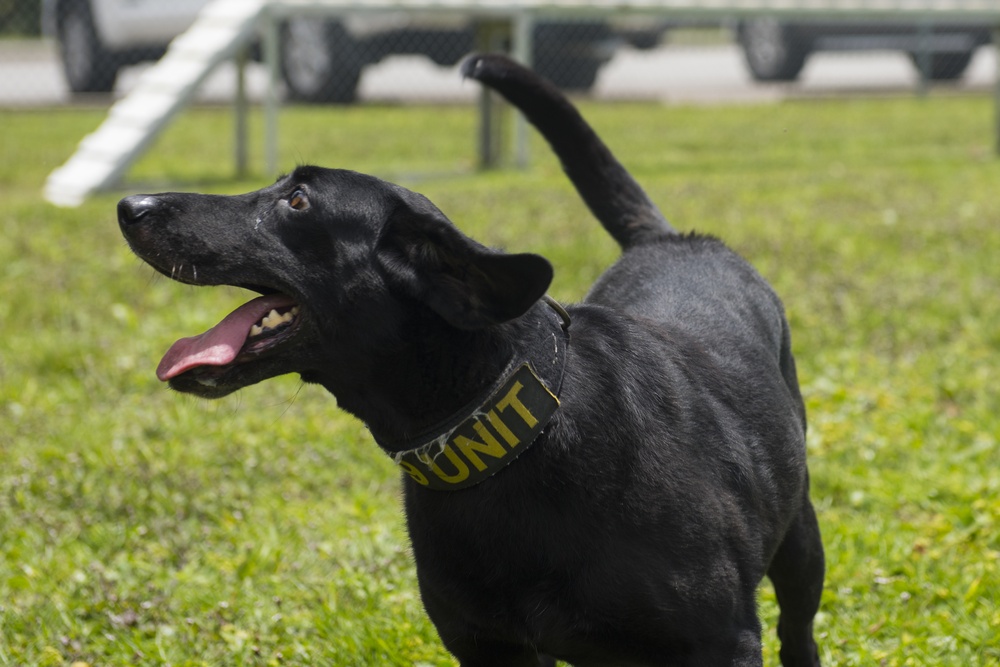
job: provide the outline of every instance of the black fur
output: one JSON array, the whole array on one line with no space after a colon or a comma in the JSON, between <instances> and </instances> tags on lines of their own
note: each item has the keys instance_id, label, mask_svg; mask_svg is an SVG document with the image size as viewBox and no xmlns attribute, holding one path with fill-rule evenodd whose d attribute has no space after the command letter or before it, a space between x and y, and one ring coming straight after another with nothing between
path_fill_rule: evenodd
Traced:
<instances>
[{"instance_id":1,"label":"black fur","mask_svg":"<svg viewBox=\"0 0 1000 667\"><path fill-rule=\"evenodd\" d=\"M592 211L623 248L622 258L602 276L583 303L569 308L572 320L559 408L541 436L512 463L479 485L457 492L426 490L404 475L405 508L423 601L446 646L464 666L545 666L558 659L577 665L761 665L756 589L765 574L773 581L780 605L781 660L786 667L819 665L812 629L823 581L823 551L808 491L805 451L806 423L781 302L754 269L712 237L678 235L572 106L553 87L504 57L480 56L467 61L463 72L506 95L543 132ZM244 286L301 308L291 325L245 344L232 361L163 374L175 389L214 398L280 373L294 372L329 389L389 450L446 419L495 383L512 356L548 343L552 333L539 323L549 307L539 301L553 277L549 263L535 254L512 255L483 247L459 232L428 200L403 188L354 172L303 167L261 191L233 197L173 193L127 197L119 205L120 225L133 250L160 271L184 283Z\"/></svg>"}]
</instances>

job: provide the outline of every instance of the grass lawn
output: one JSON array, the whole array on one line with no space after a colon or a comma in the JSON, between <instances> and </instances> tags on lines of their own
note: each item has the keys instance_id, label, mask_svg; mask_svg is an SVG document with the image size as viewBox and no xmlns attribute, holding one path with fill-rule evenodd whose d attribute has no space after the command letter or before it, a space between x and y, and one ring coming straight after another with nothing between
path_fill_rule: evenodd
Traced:
<instances>
[{"instance_id":1,"label":"grass lawn","mask_svg":"<svg viewBox=\"0 0 1000 667\"><path fill-rule=\"evenodd\" d=\"M247 296L234 289L195 289L158 277L128 252L115 222L116 194L98 197L76 210L56 210L39 196L44 178L102 118L96 111L61 110L0 113L0 665L453 665L421 608L399 507L397 472L359 423L338 410L332 397L289 376L212 403L170 392L152 374L160 355L175 338L206 329ZM803 101L748 107L674 108L648 104L584 105L585 112L678 228L708 231L726 239L769 278L786 302L810 418L809 448L814 494L827 548L828 576L817 633L827 665L1000 665L1000 166L992 151L992 103L984 98L933 97L923 100ZM282 115L283 169L308 161L375 173L429 195L464 231L489 244L548 255L558 270L552 295L572 302L616 256L614 245L589 216L536 136L531 170L478 174L471 170L475 117L471 108L290 109ZM224 109L188 111L132 172L124 193L172 188L224 192L253 190L275 177L258 173L240 182L229 177L231 121ZM759 598L765 625L765 664L778 665L773 594L766 583Z\"/></svg>"}]
</instances>

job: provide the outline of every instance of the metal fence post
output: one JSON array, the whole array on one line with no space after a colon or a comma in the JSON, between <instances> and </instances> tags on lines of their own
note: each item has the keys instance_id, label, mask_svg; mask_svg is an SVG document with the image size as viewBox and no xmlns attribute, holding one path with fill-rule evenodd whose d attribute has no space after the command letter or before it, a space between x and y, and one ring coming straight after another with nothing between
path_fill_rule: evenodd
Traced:
<instances>
[{"instance_id":1,"label":"metal fence post","mask_svg":"<svg viewBox=\"0 0 1000 667\"><path fill-rule=\"evenodd\" d=\"M918 83L918 96L925 97L929 94L934 55L931 49L932 33L932 27L929 19L925 18L920 21L918 29L919 38L918 42L920 47L917 52L915 59L919 74Z\"/></svg>"},{"instance_id":2,"label":"metal fence post","mask_svg":"<svg viewBox=\"0 0 1000 667\"><path fill-rule=\"evenodd\" d=\"M264 55L268 73L268 81L265 105L265 168L267 176L275 176L278 172L278 90L280 74L279 18L272 10L264 13L264 37L263 41Z\"/></svg>"},{"instance_id":3,"label":"metal fence post","mask_svg":"<svg viewBox=\"0 0 1000 667\"><path fill-rule=\"evenodd\" d=\"M518 14L515 18L513 29L512 55L519 62L530 68L533 64L533 39L534 17L527 11ZM515 164L522 169L527 167L530 159L529 150L529 133L527 121L521 113L516 113L514 120L514 148Z\"/></svg>"},{"instance_id":4,"label":"metal fence post","mask_svg":"<svg viewBox=\"0 0 1000 667\"><path fill-rule=\"evenodd\" d=\"M234 104L234 128L235 170L237 178L244 178L247 173L248 152L247 147L247 127L248 105L246 90L246 67L248 56L246 47L241 47L235 56L236 74L236 88Z\"/></svg>"},{"instance_id":5,"label":"metal fence post","mask_svg":"<svg viewBox=\"0 0 1000 667\"><path fill-rule=\"evenodd\" d=\"M997 155L1000 156L1000 24L993 29L993 48L997 58L998 66L995 74L996 78L994 86L995 145Z\"/></svg>"},{"instance_id":6,"label":"metal fence post","mask_svg":"<svg viewBox=\"0 0 1000 667\"><path fill-rule=\"evenodd\" d=\"M504 126L503 118L509 110L499 96L483 86L479 96L480 123L479 128L479 168L484 169L496 168L502 162ZM511 26L508 20L484 20L476 24L476 49L483 52L506 51L511 35Z\"/></svg>"}]
</instances>

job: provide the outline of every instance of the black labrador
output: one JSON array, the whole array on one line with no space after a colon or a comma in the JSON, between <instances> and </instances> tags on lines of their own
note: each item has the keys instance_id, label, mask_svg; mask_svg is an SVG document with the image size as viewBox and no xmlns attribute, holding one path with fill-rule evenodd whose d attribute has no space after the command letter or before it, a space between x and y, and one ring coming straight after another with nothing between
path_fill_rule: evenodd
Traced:
<instances>
[{"instance_id":1,"label":"black labrador","mask_svg":"<svg viewBox=\"0 0 1000 667\"><path fill-rule=\"evenodd\" d=\"M293 372L332 391L341 406L364 421L379 445L402 467L406 514L423 602L445 645L464 666L625 665L761 665L763 656L755 592L765 574L772 580L780 607L781 662L787 667L819 665L812 625L822 590L824 561L818 526L808 495L804 414L782 303L757 272L715 238L676 232L570 103L551 85L502 56L475 56L464 64L464 74L497 90L522 111L550 143L586 204L623 249L622 258L600 278L583 303L564 309L545 296L554 272L544 257L491 250L466 237L428 199L398 186L351 171L301 167L262 190L238 196L169 194L127 196L117 207L121 229L134 251L157 270L185 284L240 286L261 294L206 333L175 343L159 365L158 376L179 391L215 398L276 375Z\"/></svg>"}]
</instances>

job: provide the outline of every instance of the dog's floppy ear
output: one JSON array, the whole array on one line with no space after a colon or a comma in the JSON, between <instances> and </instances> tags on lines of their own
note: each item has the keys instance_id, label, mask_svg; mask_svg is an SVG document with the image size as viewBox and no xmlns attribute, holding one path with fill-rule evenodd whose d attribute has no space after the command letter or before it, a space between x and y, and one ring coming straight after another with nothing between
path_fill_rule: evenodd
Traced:
<instances>
[{"instance_id":1,"label":"dog's floppy ear","mask_svg":"<svg viewBox=\"0 0 1000 667\"><path fill-rule=\"evenodd\" d=\"M532 254L509 254L487 248L461 233L441 212L423 197L409 193L410 197L399 205L389 217L380 240L379 261L393 282L427 305L453 326L470 331L510 320L522 315L546 292L553 276L552 266L545 258Z\"/></svg>"}]
</instances>

